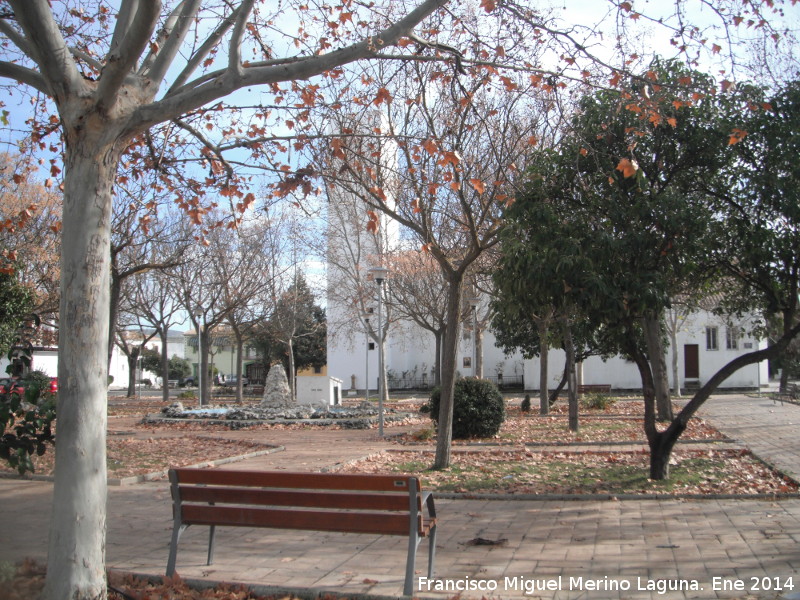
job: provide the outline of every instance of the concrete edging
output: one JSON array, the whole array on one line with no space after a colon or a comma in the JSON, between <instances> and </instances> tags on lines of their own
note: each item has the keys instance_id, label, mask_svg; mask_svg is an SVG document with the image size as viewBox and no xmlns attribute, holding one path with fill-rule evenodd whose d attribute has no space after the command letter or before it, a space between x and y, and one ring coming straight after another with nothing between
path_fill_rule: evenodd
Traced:
<instances>
[{"instance_id":1,"label":"concrete edging","mask_svg":"<svg viewBox=\"0 0 800 600\"><path fill-rule=\"evenodd\" d=\"M285 451L285 446L270 446L265 450L261 450L241 455L206 461L191 465L185 465L185 467L190 468L215 467L256 457L283 451ZM168 469L157 471L144 474L122 478L107 478L107 485L112 486L123 486L150 481L166 477L168 473ZM18 479L23 480L53 482L55 478L51 475L43 475L29 474L21 475L14 473L0 473L0 477L10 479Z\"/></svg>"}]
</instances>

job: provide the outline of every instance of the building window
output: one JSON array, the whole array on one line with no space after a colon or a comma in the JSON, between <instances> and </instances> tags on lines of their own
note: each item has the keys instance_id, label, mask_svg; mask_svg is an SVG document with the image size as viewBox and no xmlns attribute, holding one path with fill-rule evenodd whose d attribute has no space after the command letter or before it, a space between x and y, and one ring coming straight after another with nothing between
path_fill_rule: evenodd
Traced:
<instances>
[{"instance_id":1,"label":"building window","mask_svg":"<svg viewBox=\"0 0 800 600\"><path fill-rule=\"evenodd\" d=\"M315 366L314 369L314 373L318 375L322 373L322 367L318 366Z\"/></svg>"},{"instance_id":2,"label":"building window","mask_svg":"<svg viewBox=\"0 0 800 600\"><path fill-rule=\"evenodd\" d=\"M706 327L706 344L707 350L718 350L718 328L709 326L710 327Z\"/></svg>"},{"instance_id":3,"label":"building window","mask_svg":"<svg viewBox=\"0 0 800 600\"><path fill-rule=\"evenodd\" d=\"M463 368L467 369L472 367L471 362L471 357L466 356L468 357L463 357Z\"/></svg>"},{"instance_id":4,"label":"building window","mask_svg":"<svg viewBox=\"0 0 800 600\"><path fill-rule=\"evenodd\" d=\"M738 350L738 339L740 333L738 327L733 326L729 326L726 330L726 348L729 350Z\"/></svg>"},{"instance_id":5,"label":"building window","mask_svg":"<svg viewBox=\"0 0 800 600\"><path fill-rule=\"evenodd\" d=\"M369 349L370 351L375 350L375 343L373 342L369 342Z\"/></svg>"}]
</instances>

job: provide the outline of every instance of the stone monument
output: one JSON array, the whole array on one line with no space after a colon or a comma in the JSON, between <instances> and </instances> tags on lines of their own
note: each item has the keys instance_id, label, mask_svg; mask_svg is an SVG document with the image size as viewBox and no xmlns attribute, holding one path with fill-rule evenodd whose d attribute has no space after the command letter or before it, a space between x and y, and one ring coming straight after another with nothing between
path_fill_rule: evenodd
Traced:
<instances>
[{"instance_id":1,"label":"stone monument","mask_svg":"<svg viewBox=\"0 0 800 600\"><path fill-rule=\"evenodd\" d=\"M276 363L271 366L266 379L263 398L260 405L265 408L283 409L294 405L291 394L285 369L281 363Z\"/></svg>"}]
</instances>

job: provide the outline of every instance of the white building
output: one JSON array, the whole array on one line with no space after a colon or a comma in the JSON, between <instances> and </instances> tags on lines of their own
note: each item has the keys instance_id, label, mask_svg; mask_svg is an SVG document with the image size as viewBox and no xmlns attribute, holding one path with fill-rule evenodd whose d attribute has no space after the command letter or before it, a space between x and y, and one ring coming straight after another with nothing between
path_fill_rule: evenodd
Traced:
<instances>
[{"instance_id":1,"label":"white building","mask_svg":"<svg viewBox=\"0 0 800 600\"><path fill-rule=\"evenodd\" d=\"M738 356L767 347L767 341L744 334L742 325L732 324L708 311L700 310L693 314L677 334L678 379L681 389L700 387L723 366ZM434 336L409 323L394 324L396 333L388 340L385 358L389 375L389 389L408 387L424 387L425 383L433 380ZM521 378L525 390L540 390L540 362L539 358L523 359L518 353L508 357L496 346L491 332L484 332L483 347L484 377L491 380L519 384ZM345 389L363 389L366 370L366 335L354 327L348 344L329 344L328 365L330 373L344 381ZM613 390L641 390L641 380L638 370L633 362L618 356L605 360L593 356L580 365L580 380L585 385L610 385ZM720 385L720 389L731 388L757 389L768 384L768 363L764 361L740 369ZM458 353L459 374L466 377L474 374L472 337L468 331L461 337ZM563 374L565 355L562 350L551 350L548 360L549 374L548 389L555 389ZM377 389L377 352L373 343L369 355L370 388ZM670 384L673 385L672 345L665 349Z\"/></svg>"},{"instance_id":2,"label":"white building","mask_svg":"<svg viewBox=\"0 0 800 600\"><path fill-rule=\"evenodd\" d=\"M685 319L676 336L677 364L677 375L681 389L701 387L721 368L737 356L767 347L767 341L745 334L747 322L734 323L707 310L698 310ZM604 361L598 357L593 357L584 362L580 368L582 383L586 385L610 385L612 389L627 390L641 389L641 380L636 364L618 356ZM720 385L720 389L731 388L757 389L768 384L769 377L767 361L741 368ZM549 373L548 389L554 388L562 376L565 360L564 351L558 350L550 352L548 365ZM525 389L540 390L540 363L538 358L525 361ZM673 349L671 343L665 350L670 385L674 385L672 365Z\"/></svg>"},{"instance_id":3,"label":"white building","mask_svg":"<svg viewBox=\"0 0 800 600\"><path fill-rule=\"evenodd\" d=\"M37 370L55 378L58 374L58 359L57 336L53 335L48 344L34 346L31 362L30 370ZM129 369L127 358L116 345L113 350L109 368L109 376L113 377L113 387L124 388L128 385ZM183 359L184 356L184 339L183 332L170 332L167 341L168 356L176 355ZM155 336L146 343L145 348L161 351L161 341L159 336ZM0 360L0 374L5 375L10 364L4 355ZM148 378L155 382L161 375L146 372L141 375L141 378ZM131 332L132 335L141 335L137 332ZM17 370L21 372L22 366Z\"/></svg>"}]
</instances>

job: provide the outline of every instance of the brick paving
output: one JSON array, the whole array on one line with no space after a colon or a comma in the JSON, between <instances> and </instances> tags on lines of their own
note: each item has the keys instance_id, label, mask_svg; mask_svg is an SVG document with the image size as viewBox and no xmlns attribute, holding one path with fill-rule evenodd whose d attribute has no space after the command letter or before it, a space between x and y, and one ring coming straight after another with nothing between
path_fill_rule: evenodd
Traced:
<instances>
[{"instance_id":1,"label":"brick paving","mask_svg":"<svg viewBox=\"0 0 800 600\"><path fill-rule=\"evenodd\" d=\"M436 575L438 579L428 587L423 580L419 597L450 598L457 594L456 586L475 588L460 594L465 598L621 599L626 598L800 598L800 500L705 499L701 500L473 500L440 498L436 503L440 518ZM221 528L218 532L216 563L205 566L206 529L189 528L181 541L177 571L186 578L245 582L284 589L401 596L404 575L405 541L401 538L270 530ZM167 482L158 481L109 489L108 507L107 564L112 568L159 576L165 569L171 528L171 504ZM789 475L800 473L800 444L794 423L800 422L800 406L744 396L718 396L707 403L700 415ZM262 441L281 444L286 450L231 465L243 469L319 470L378 451L385 445L372 431L344 432L303 431L261 432ZM52 483L0 478L0 561L26 557L45 559ZM798 589L781 592L753 590L752 585L777 583L792 583ZM499 546L474 546L466 543L477 537L508 541ZM427 541L422 542L418 555L418 577L425 574ZM698 588L672 591L668 587ZM451 588L437 592L437 585Z\"/></svg>"}]
</instances>

